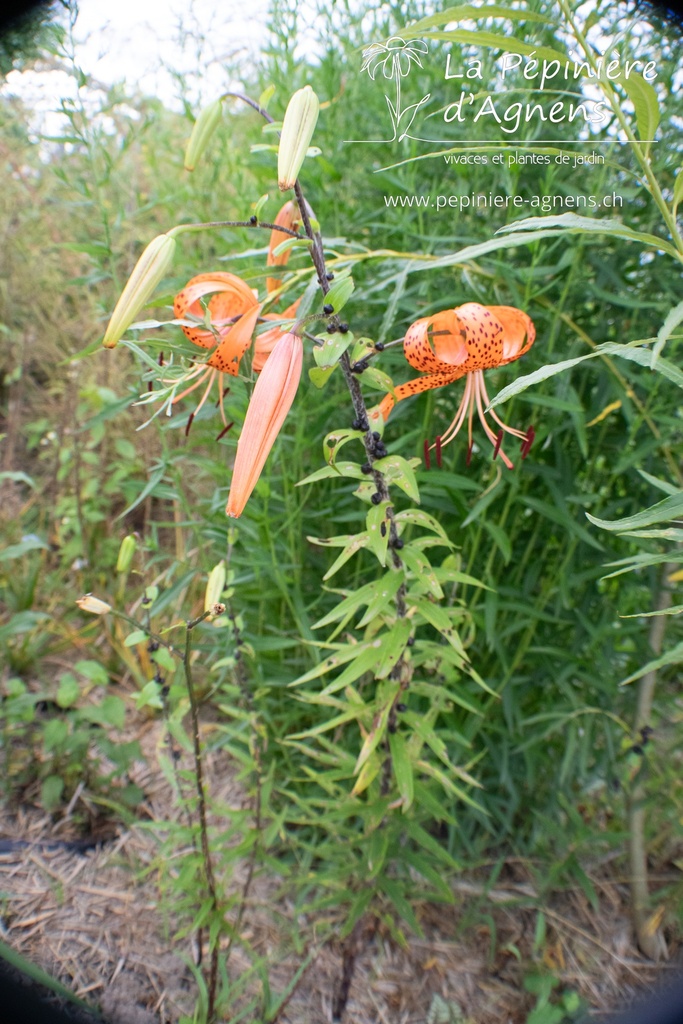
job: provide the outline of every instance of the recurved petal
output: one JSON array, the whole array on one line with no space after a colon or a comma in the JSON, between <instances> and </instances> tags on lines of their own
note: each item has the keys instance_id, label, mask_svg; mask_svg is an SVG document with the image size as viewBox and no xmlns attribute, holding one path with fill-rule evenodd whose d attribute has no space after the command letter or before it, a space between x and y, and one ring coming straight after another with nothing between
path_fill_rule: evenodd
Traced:
<instances>
[{"instance_id":1,"label":"recurved petal","mask_svg":"<svg viewBox=\"0 0 683 1024\"><path fill-rule=\"evenodd\" d=\"M227 272L214 272L196 276L174 298L174 314L179 319L183 319L189 314L199 317L203 317L203 311L199 301L203 296L214 293L208 305L212 320L220 334L225 321L233 317L238 316L257 306L257 299L251 288L237 276ZM198 327L190 327L182 326L182 330L193 343L205 348L213 348L216 344L215 332Z\"/></svg>"},{"instance_id":2,"label":"recurved petal","mask_svg":"<svg viewBox=\"0 0 683 1024\"><path fill-rule=\"evenodd\" d=\"M237 517L241 514L257 482L267 458L292 404L300 381L303 358L303 344L299 337L291 333L285 333L279 339L255 385L239 440L226 512L228 516Z\"/></svg>"},{"instance_id":3,"label":"recurved petal","mask_svg":"<svg viewBox=\"0 0 683 1024\"><path fill-rule=\"evenodd\" d=\"M474 302L470 302L458 307L454 311L466 330L466 343L468 354L466 372L489 369L501 365L503 358L503 326L490 309Z\"/></svg>"},{"instance_id":4,"label":"recurved petal","mask_svg":"<svg viewBox=\"0 0 683 1024\"><path fill-rule=\"evenodd\" d=\"M515 360L528 351L534 342L536 333L534 323L527 314L515 307L505 306L491 306L487 307L501 324L503 328L503 354L502 363L507 363Z\"/></svg>"},{"instance_id":5,"label":"recurved petal","mask_svg":"<svg viewBox=\"0 0 683 1024\"><path fill-rule=\"evenodd\" d=\"M386 422L395 404L405 399L428 390L439 388L452 383L467 373L465 367L456 367L415 378L395 387L394 394L387 394L373 410L369 410L369 418L372 424L381 419Z\"/></svg>"},{"instance_id":6,"label":"recurved petal","mask_svg":"<svg viewBox=\"0 0 683 1024\"><path fill-rule=\"evenodd\" d=\"M239 370L239 362L249 346L261 309L261 305L256 305L246 312L240 318L223 336L215 350L207 361L207 365L222 372L236 377Z\"/></svg>"},{"instance_id":7,"label":"recurved petal","mask_svg":"<svg viewBox=\"0 0 683 1024\"><path fill-rule=\"evenodd\" d=\"M449 371L466 360L468 355L465 343L464 330L452 310L416 321L409 327L404 340L404 353L407 360L415 369L427 373ZM435 352L432 348L430 340L434 343Z\"/></svg>"}]
</instances>

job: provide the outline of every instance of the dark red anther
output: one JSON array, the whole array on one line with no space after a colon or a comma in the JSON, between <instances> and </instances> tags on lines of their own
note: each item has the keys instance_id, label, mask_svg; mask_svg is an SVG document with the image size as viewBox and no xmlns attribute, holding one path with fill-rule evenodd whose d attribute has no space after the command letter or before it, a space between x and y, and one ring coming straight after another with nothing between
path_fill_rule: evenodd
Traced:
<instances>
[{"instance_id":1,"label":"dark red anther","mask_svg":"<svg viewBox=\"0 0 683 1024\"><path fill-rule=\"evenodd\" d=\"M424 453L424 457L425 467L428 471L431 466L430 447L428 439L425 439L423 447Z\"/></svg>"},{"instance_id":2,"label":"dark red anther","mask_svg":"<svg viewBox=\"0 0 683 1024\"><path fill-rule=\"evenodd\" d=\"M158 361L158 365L161 367L165 366L164 365L164 359L163 352L160 352L159 354Z\"/></svg>"},{"instance_id":3,"label":"dark red anther","mask_svg":"<svg viewBox=\"0 0 683 1024\"><path fill-rule=\"evenodd\" d=\"M502 444L504 433L501 428L496 435L496 440L493 453L493 458L494 462L499 452Z\"/></svg>"},{"instance_id":4,"label":"dark red anther","mask_svg":"<svg viewBox=\"0 0 683 1024\"><path fill-rule=\"evenodd\" d=\"M472 452L473 448L473 444L471 441L468 447L466 459L466 466L469 467L471 462Z\"/></svg>"},{"instance_id":5,"label":"dark red anther","mask_svg":"<svg viewBox=\"0 0 683 1024\"><path fill-rule=\"evenodd\" d=\"M215 403L215 407L218 408L230 390L230 386L226 386L221 394Z\"/></svg>"},{"instance_id":6,"label":"dark red anther","mask_svg":"<svg viewBox=\"0 0 683 1024\"><path fill-rule=\"evenodd\" d=\"M153 382L150 380L148 383L147 391L150 392L154 391L153 390Z\"/></svg>"},{"instance_id":7,"label":"dark red anther","mask_svg":"<svg viewBox=\"0 0 683 1024\"><path fill-rule=\"evenodd\" d=\"M532 425L528 429L525 439L522 443L520 451L521 453L521 458L524 460L527 456L535 439L535 431Z\"/></svg>"},{"instance_id":8,"label":"dark red anther","mask_svg":"<svg viewBox=\"0 0 683 1024\"><path fill-rule=\"evenodd\" d=\"M440 470L442 467L442 449L441 436L437 435L435 439L435 452L437 465Z\"/></svg>"},{"instance_id":9,"label":"dark red anther","mask_svg":"<svg viewBox=\"0 0 683 1024\"><path fill-rule=\"evenodd\" d=\"M216 438L216 441L218 441L224 437L234 424L234 421L232 421L223 428Z\"/></svg>"},{"instance_id":10,"label":"dark red anther","mask_svg":"<svg viewBox=\"0 0 683 1024\"><path fill-rule=\"evenodd\" d=\"M189 436L190 429L195 415L194 412L190 414L185 430L185 437Z\"/></svg>"}]
</instances>

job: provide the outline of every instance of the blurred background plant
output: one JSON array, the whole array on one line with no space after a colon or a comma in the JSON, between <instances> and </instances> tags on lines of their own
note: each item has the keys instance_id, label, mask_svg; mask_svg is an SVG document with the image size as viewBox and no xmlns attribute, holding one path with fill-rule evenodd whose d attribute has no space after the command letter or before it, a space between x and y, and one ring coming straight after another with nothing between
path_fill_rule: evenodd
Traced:
<instances>
[{"instance_id":1,"label":"blurred background plant","mask_svg":"<svg viewBox=\"0 0 683 1024\"><path fill-rule=\"evenodd\" d=\"M192 123L187 81L177 77L184 116L118 86L98 91L78 65L77 10L72 8L42 59L69 72L80 86L76 99L62 102L63 133L35 140L29 110L6 94L1 98L3 181L0 313L2 430L0 590L5 797L36 802L59 819L76 794L115 816L133 813L137 793L125 773L135 757L138 715L166 715L174 743L189 745L187 690L182 680L159 683L147 636L125 645L129 630L83 617L73 602L89 590L138 617L147 587L157 587L153 619L157 632L202 613L207 572L226 558L234 617L197 627L195 687L210 728L206 747L230 751L251 805L225 860L252 857L253 867L279 873L298 911L326 921L320 940L352 921L343 884L361 826L341 808L357 752L330 741L322 769L295 735L317 727L326 715L287 687L320 661L313 624L332 612L339 593L319 586L330 565L326 550L309 539L356 530L357 508L349 481L330 478L296 487L322 465L322 439L352 415L339 374L320 392L304 377L296 406L239 524L229 527L223 512L238 427L221 438L215 409L205 406L186 435L188 407L139 429L152 407L135 404L152 372L123 348L93 356L117 296L146 242L175 223L249 218L260 196L270 194L259 216L273 220L278 208L272 150L256 114L234 99L224 102L224 121L192 176L183 171L183 151ZM438 732L448 751L466 750L478 783L475 805L425 795L409 824L423 844L411 871L396 869L406 848L404 824L374 833L372 850L362 849L381 925L401 941L404 922L419 932L418 900L454 898L448 880L459 866L493 875L521 857L538 901L560 887L576 887L594 907L601 866L626 855L629 829L641 829L644 848L668 880L642 912L671 943L680 934L680 792L680 618L646 618L679 583L677 526L606 529L681 491L679 379L606 353L519 391L505 419L535 426L538 440L529 458L508 474L477 450L467 470L464 444L445 449L442 469L417 470L422 507L455 543L459 568L486 585L458 590L469 617L467 656L492 693L457 673L458 701L444 710ZM655 339L681 297L678 260L617 232L583 233L570 227L488 251L483 245L518 214L496 208L464 214L386 202L385 196L618 193L625 199L618 218L634 231L670 240L650 184L629 147L601 146L607 161L599 166L452 164L414 140L353 148L344 140L374 137L388 123L385 97L360 71L361 49L434 12L426 3L301 6L293 0L272 0L267 43L256 63L228 69L256 99L274 86L268 109L279 119L293 90L310 83L323 103L314 141L323 154L303 167L306 194L324 233L330 270L352 269L356 288L346 310L355 332L384 344L401 338L415 318L470 301L518 306L534 319L538 340L521 367L493 374L493 390L550 363L587 355L603 344ZM647 157L668 208L680 197L680 31L653 13L596 3L593 30L657 61L658 140ZM228 269L264 291L267 234L227 228L184 237L151 315L170 320L172 296L197 272ZM452 388L397 405L383 437L391 453L423 458L423 443L453 418ZM450 41L441 40L403 88L446 105L443 64ZM261 994L249 1012L274 1020L283 996L269 993L266 961L255 953L238 1000L258 977ZM528 4L553 22L533 25L534 43L564 50L569 45L550 3ZM204 859L169 880L173 897L201 892ZM364 551L334 579L334 588L356 589L372 557ZM133 569L124 580L115 568L122 538L134 532L139 540ZM632 679L656 671L647 721L638 710ZM468 51L484 60L482 92L496 89L494 52L473 40ZM227 421L243 422L247 395L235 386L226 398ZM495 19L478 27L526 39L530 24ZM169 347L164 332L152 327L140 335L153 361ZM480 150L481 127L459 124L459 151ZM390 347L374 365L404 381L403 359ZM536 1020L550 1019L552 983L534 990ZM311 275L306 253L294 252L286 270L305 283ZM674 322L662 354L665 366L676 362L681 328ZM188 928L208 927L202 902L188 911ZM414 719L429 713L429 699L417 695L409 701ZM535 143L532 124L515 135L516 149ZM231 906L236 937L249 892ZM577 139L578 123L561 127L568 144ZM650 622L667 625L657 641ZM633 824L634 803L647 814Z\"/></svg>"}]
</instances>

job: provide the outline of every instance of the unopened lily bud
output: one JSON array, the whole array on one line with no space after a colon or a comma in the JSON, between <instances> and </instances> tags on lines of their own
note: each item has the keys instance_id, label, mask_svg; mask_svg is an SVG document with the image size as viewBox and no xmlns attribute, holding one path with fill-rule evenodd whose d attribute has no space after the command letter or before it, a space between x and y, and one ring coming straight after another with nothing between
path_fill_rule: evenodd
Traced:
<instances>
[{"instance_id":1,"label":"unopened lily bud","mask_svg":"<svg viewBox=\"0 0 683 1024\"><path fill-rule=\"evenodd\" d=\"M186 170L193 171L209 142L222 117L222 101L218 99L201 111L197 117L189 140L186 149L184 164Z\"/></svg>"},{"instance_id":2,"label":"unopened lily bud","mask_svg":"<svg viewBox=\"0 0 683 1024\"><path fill-rule=\"evenodd\" d=\"M213 612L211 614L219 614L212 611L214 606L221 603L220 598L225 588L226 578L226 570L225 561L220 561L210 572L205 594L204 610Z\"/></svg>"},{"instance_id":3,"label":"unopened lily bud","mask_svg":"<svg viewBox=\"0 0 683 1024\"><path fill-rule=\"evenodd\" d=\"M149 299L169 268L173 260L176 244L175 238L168 234L162 234L152 240L141 255L117 303L104 336L103 345L108 348L114 347Z\"/></svg>"},{"instance_id":4,"label":"unopened lily bud","mask_svg":"<svg viewBox=\"0 0 683 1024\"><path fill-rule=\"evenodd\" d=\"M280 139L278 154L278 182L280 190L284 191L293 188L307 151L317 122L319 111L319 101L317 96L309 85L294 93L289 102L284 118Z\"/></svg>"},{"instance_id":5,"label":"unopened lily bud","mask_svg":"<svg viewBox=\"0 0 683 1024\"><path fill-rule=\"evenodd\" d=\"M134 535L127 535L123 540L120 547L116 567L116 572L126 573L130 569L137 545L136 539Z\"/></svg>"},{"instance_id":6,"label":"unopened lily bud","mask_svg":"<svg viewBox=\"0 0 683 1024\"><path fill-rule=\"evenodd\" d=\"M95 597L91 594L88 594L76 600L76 603L81 610L97 615L104 615L111 611L111 606L105 602Z\"/></svg>"}]
</instances>

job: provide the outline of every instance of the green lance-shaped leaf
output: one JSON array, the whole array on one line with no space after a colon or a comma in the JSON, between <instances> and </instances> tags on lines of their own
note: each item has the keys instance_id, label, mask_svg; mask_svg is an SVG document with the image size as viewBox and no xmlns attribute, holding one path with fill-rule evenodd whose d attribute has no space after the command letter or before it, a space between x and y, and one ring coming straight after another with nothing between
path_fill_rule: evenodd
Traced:
<instances>
[{"instance_id":1,"label":"green lance-shaped leaf","mask_svg":"<svg viewBox=\"0 0 683 1024\"><path fill-rule=\"evenodd\" d=\"M656 671L670 664L679 664L683 662L683 641L672 649L644 665L634 673L622 680L619 685L626 685L634 681L652 671Z\"/></svg>"},{"instance_id":2,"label":"green lance-shaped leaf","mask_svg":"<svg viewBox=\"0 0 683 1024\"><path fill-rule=\"evenodd\" d=\"M675 494L668 497L634 515L611 521L600 519L586 513L587 518L595 525L606 530L620 532L627 530L644 528L652 524L677 518L683 515L683 489Z\"/></svg>"},{"instance_id":3,"label":"green lance-shaped leaf","mask_svg":"<svg viewBox=\"0 0 683 1024\"><path fill-rule=\"evenodd\" d=\"M207 146L222 117L222 100L218 99L203 109L196 118L191 135L186 148L184 166L186 170L193 171Z\"/></svg>"},{"instance_id":4,"label":"green lance-shaped leaf","mask_svg":"<svg viewBox=\"0 0 683 1024\"><path fill-rule=\"evenodd\" d=\"M313 356L318 367L325 369L334 366L353 341L353 335L350 331L345 334L341 333L328 334L324 333L316 337L317 344L313 348Z\"/></svg>"},{"instance_id":5,"label":"green lance-shaped leaf","mask_svg":"<svg viewBox=\"0 0 683 1024\"><path fill-rule=\"evenodd\" d=\"M386 563L386 559L390 534L390 524L387 514L387 510L390 506L390 501L383 501L379 504L372 506L367 515L366 524L369 546L376 556L383 567Z\"/></svg>"},{"instance_id":6,"label":"green lance-shaped leaf","mask_svg":"<svg viewBox=\"0 0 683 1024\"><path fill-rule=\"evenodd\" d=\"M492 409L532 386L567 370L585 361L604 356L617 356L655 370L680 387L683 387L683 372L672 363L660 356L654 367L651 366L652 356L650 349L639 347L642 343L638 341L632 345L622 345L612 342L604 343L587 354L544 366L530 374L519 377L500 391L490 402L488 409Z\"/></svg>"},{"instance_id":7,"label":"green lance-shaped leaf","mask_svg":"<svg viewBox=\"0 0 683 1024\"><path fill-rule=\"evenodd\" d=\"M631 72L628 78L624 75L616 80L626 92L634 107L638 134L644 145L644 153L648 153L660 120L660 114L656 91L639 73Z\"/></svg>"},{"instance_id":8,"label":"green lance-shaped leaf","mask_svg":"<svg viewBox=\"0 0 683 1024\"><path fill-rule=\"evenodd\" d=\"M394 484L401 488L411 500L420 503L419 492L414 472L414 468L420 465L420 459L416 458L409 460L397 455L392 454L376 461L374 467L383 473L389 485Z\"/></svg>"},{"instance_id":9,"label":"green lance-shaped leaf","mask_svg":"<svg viewBox=\"0 0 683 1024\"><path fill-rule=\"evenodd\" d=\"M678 172L675 180L673 189L672 208L672 212L676 215L678 206L683 198L683 170Z\"/></svg>"},{"instance_id":10,"label":"green lance-shaped leaf","mask_svg":"<svg viewBox=\"0 0 683 1024\"><path fill-rule=\"evenodd\" d=\"M402 735L397 732L389 735L389 740L393 771L401 799L404 812L408 810L414 800L414 778L412 765L407 745Z\"/></svg>"},{"instance_id":11,"label":"green lance-shaped leaf","mask_svg":"<svg viewBox=\"0 0 683 1024\"><path fill-rule=\"evenodd\" d=\"M657 341L652 351L650 368L654 368L662 350L673 332L683 321L683 301L670 310L664 322L657 335Z\"/></svg>"},{"instance_id":12,"label":"green lance-shaped leaf","mask_svg":"<svg viewBox=\"0 0 683 1024\"><path fill-rule=\"evenodd\" d=\"M352 276L348 275L336 279L325 296L325 303L331 305L335 313L340 312L343 307L347 302L354 290L355 285Z\"/></svg>"},{"instance_id":13,"label":"green lance-shaped leaf","mask_svg":"<svg viewBox=\"0 0 683 1024\"><path fill-rule=\"evenodd\" d=\"M467 4L455 7L450 7L437 14L426 17L413 24L407 29L401 29L403 38L410 38L414 35L420 35L426 30L443 25L456 23L467 20L477 20L483 18L503 18L511 20L542 22L552 24L551 19L541 14L525 9L514 9L496 4L487 4L479 6ZM507 44L512 49L518 40L507 38ZM558 57L563 56L558 53Z\"/></svg>"}]
</instances>

